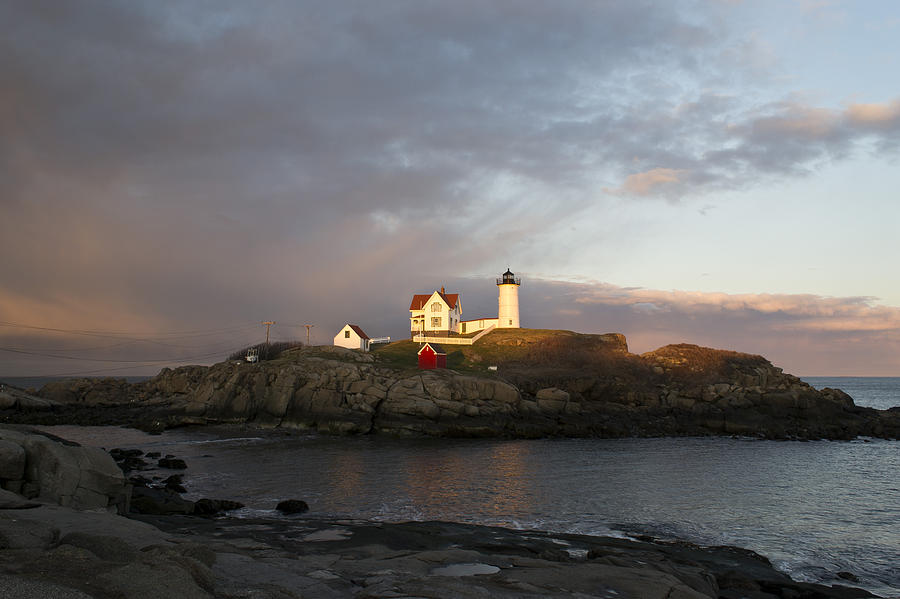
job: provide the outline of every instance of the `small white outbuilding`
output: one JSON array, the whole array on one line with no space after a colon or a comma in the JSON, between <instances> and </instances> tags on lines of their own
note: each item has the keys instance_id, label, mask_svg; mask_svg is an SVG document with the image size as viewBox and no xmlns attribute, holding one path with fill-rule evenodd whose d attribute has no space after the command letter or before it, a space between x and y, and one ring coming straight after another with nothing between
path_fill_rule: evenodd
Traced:
<instances>
[{"instance_id":1,"label":"small white outbuilding","mask_svg":"<svg viewBox=\"0 0 900 599\"><path fill-rule=\"evenodd\" d=\"M335 335L333 345L351 349L357 349L363 351L369 351L370 340L369 336L357 325L348 323Z\"/></svg>"}]
</instances>

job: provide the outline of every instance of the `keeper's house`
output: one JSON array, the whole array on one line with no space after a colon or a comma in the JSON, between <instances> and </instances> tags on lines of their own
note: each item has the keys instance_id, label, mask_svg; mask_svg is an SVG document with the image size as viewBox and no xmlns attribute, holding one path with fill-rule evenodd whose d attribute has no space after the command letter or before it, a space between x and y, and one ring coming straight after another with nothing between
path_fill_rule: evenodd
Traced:
<instances>
[{"instance_id":1,"label":"keeper's house","mask_svg":"<svg viewBox=\"0 0 900 599\"><path fill-rule=\"evenodd\" d=\"M462 311L459 294L451 294L445 293L443 286L440 291L436 291L429 295L425 294L414 294L410 306L410 330L412 335L424 333L434 333L447 335L452 332L457 334Z\"/></svg>"},{"instance_id":2,"label":"keeper's house","mask_svg":"<svg viewBox=\"0 0 900 599\"><path fill-rule=\"evenodd\" d=\"M447 294L443 288L430 294L414 294L409 308L411 338L425 341L429 336L446 338L446 343L459 343L452 340L454 336L467 335L477 339L473 334L486 333L493 329L520 328L518 296L518 289L522 281L508 269L496 281L498 288L498 316L461 321L462 310L459 294Z\"/></svg>"},{"instance_id":3,"label":"keeper's house","mask_svg":"<svg viewBox=\"0 0 900 599\"><path fill-rule=\"evenodd\" d=\"M351 349L356 349L364 351L369 351L370 343L370 338L358 325L352 324L347 324L334 336L334 345Z\"/></svg>"}]
</instances>

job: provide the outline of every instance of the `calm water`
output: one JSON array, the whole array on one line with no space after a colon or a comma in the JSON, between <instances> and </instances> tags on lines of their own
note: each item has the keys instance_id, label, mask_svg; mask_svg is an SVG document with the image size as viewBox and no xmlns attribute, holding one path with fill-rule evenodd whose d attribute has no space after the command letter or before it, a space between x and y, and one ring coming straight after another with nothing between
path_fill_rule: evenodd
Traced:
<instances>
[{"instance_id":1,"label":"calm water","mask_svg":"<svg viewBox=\"0 0 900 599\"><path fill-rule=\"evenodd\" d=\"M900 377L802 377L803 380L817 389L828 387L841 389L852 397L857 405L882 409L900 406Z\"/></svg>"},{"instance_id":2,"label":"calm water","mask_svg":"<svg viewBox=\"0 0 900 599\"><path fill-rule=\"evenodd\" d=\"M759 551L796 579L834 584L836 571L847 570L860 576L861 585L883 596L900 596L900 442L876 440L845 442L782 442L719 438L598 440L404 440L376 437L337 437L227 429L174 430L157 437L117 428L45 427L52 432L88 444L106 447L137 447L175 454L189 462L185 480L191 499L205 496L238 500L248 505L240 515L276 516L272 508L279 499L306 499L315 515L389 520L436 519L593 534L648 534L665 538L681 538L703 544L732 544ZM808 379L812 385L845 388L860 405L896 405L900 379ZM849 382L874 390L871 398L852 393Z\"/></svg>"}]
</instances>

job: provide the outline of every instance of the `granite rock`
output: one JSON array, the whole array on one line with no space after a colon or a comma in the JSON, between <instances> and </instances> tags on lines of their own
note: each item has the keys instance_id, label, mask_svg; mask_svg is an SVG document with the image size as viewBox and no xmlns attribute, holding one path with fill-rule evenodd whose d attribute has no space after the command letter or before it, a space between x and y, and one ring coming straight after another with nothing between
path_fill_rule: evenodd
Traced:
<instances>
[{"instance_id":1,"label":"granite rock","mask_svg":"<svg viewBox=\"0 0 900 599\"><path fill-rule=\"evenodd\" d=\"M72 420L123 419L143 429L158 432L168 427L192 424L245 423L265 427L307 429L336 434L380 433L398 436L506 437L587 436L593 437L739 435L778 439L851 439L857 436L900 438L900 411L882 411L856 406L848 395L836 389L817 390L759 356L683 344L667 346L639 356L629 353L621 335L569 336L525 349L526 361L504 363L501 376L464 374L450 370L422 371L384 366L371 355L340 348L303 348L285 351L280 359L256 364L224 362L208 367L194 366L164 370L154 379L129 386L103 378L94 394L83 380L73 381L68 391L63 383L46 390L46 397L68 398L70 412L58 414ZM92 411L87 405L100 397L120 403Z\"/></svg>"},{"instance_id":2,"label":"granite rock","mask_svg":"<svg viewBox=\"0 0 900 599\"><path fill-rule=\"evenodd\" d=\"M18 468L22 452L26 459L19 480L4 475L4 486L8 488L10 483L22 483L16 488L29 499L33 498L79 509L95 509L99 508L126 511L130 490L121 471L110 456L100 448L82 447L33 430L0 427L0 442L5 448L5 456L17 456L15 465L5 472L10 475L20 474ZM21 454L11 447L17 445L21 450Z\"/></svg>"}]
</instances>

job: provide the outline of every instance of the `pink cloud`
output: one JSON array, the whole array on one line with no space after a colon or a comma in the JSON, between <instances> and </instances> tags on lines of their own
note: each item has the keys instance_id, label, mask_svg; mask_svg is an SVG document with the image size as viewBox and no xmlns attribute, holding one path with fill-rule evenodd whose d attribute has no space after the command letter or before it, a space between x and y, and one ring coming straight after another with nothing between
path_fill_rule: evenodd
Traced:
<instances>
[{"instance_id":1,"label":"pink cloud","mask_svg":"<svg viewBox=\"0 0 900 599\"><path fill-rule=\"evenodd\" d=\"M651 304L655 310L670 313L731 313L738 316L750 313L769 315L775 314L791 319L790 323L779 325L783 329L851 330L872 331L900 331L900 308L877 305L872 298L851 297L847 298L826 297L808 294L729 294L720 292L670 291L622 288L611 286L603 286L575 299L578 304L600 304L637 307L644 310Z\"/></svg>"},{"instance_id":2,"label":"pink cloud","mask_svg":"<svg viewBox=\"0 0 900 599\"><path fill-rule=\"evenodd\" d=\"M895 100L888 103L874 103L852 104L848 106L844 114L849 122L860 125L869 125L874 126L892 124L897 124L900 120L900 100Z\"/></svg>"},{"instance_id":3,"label":"pink cloud","mask_svg":"<svg viewBox=\"0 0 900 599\"><path fill-rule=\"evenodd\" d=\"M688 343L763 355L793 374L895 376L900 370L900 308L881 305L869 297L827 297L808 294L734 294L710 292L626 288L603 283L585 284L543 282L555 290L554 294L544 294L546 305L533 306L537 298L526 297L521 303L531 319L522 317L528 326L569 329L595 333L618 332L625 334L631 351L641 353L672 343Z\"/></svg>"},{"instance_id":4,"label":"pink cloud","mask_svg":"<svg viewBox=\"0 0 900 599\"><path fill-rule=\"evenodd\" d=\"M605 190L611 193L640 195L642 196L657 192L659 188L679 183L687 172L685 170L668 168L654 168L644 172L632 174L627 177L622 185L618 188Z\"/></svg>"}]
</instances>

